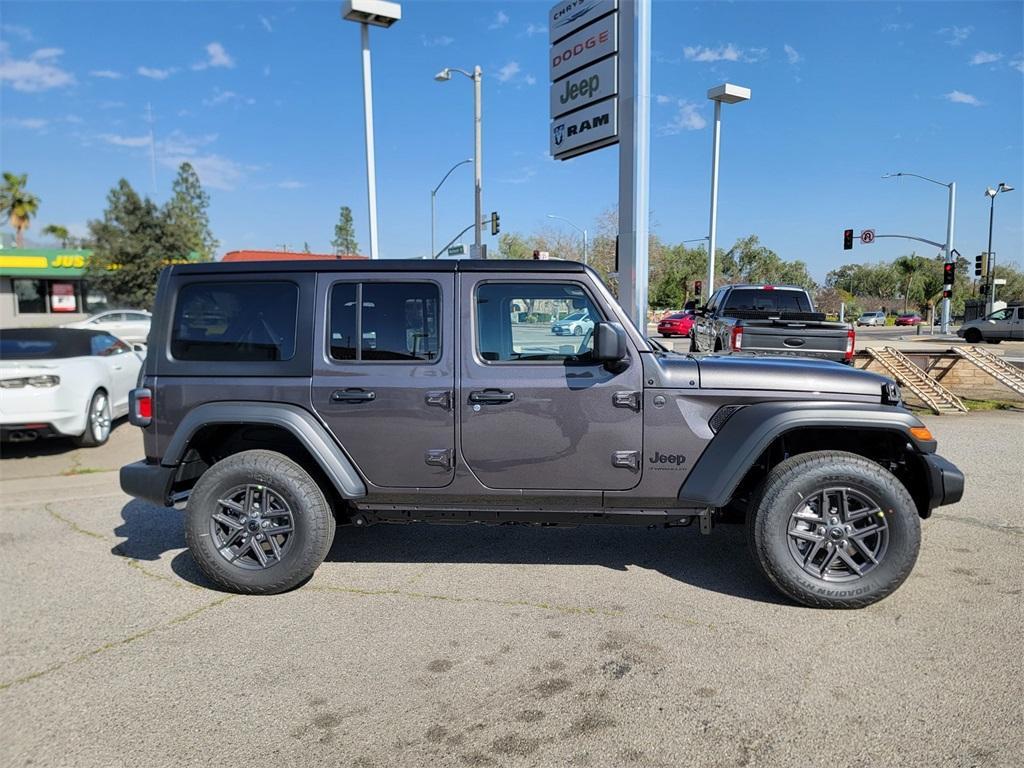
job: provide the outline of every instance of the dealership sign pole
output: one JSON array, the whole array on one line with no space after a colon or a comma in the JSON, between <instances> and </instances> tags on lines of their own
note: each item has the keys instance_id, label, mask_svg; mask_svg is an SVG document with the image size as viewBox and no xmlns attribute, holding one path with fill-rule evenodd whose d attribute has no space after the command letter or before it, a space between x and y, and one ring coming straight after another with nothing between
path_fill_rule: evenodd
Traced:
<instances>
[{"instance_id":1,"label":"dealership sign pole","mask_svg":"<svg viewBox=\"0 0 1024 768\"><path fill-rule=\"evenodd\" d=\"M616 253L620 303L641 329L646 328L648 223L650 0L563 0L552 7L549 14L550 134L550 152L555 159L566 160L619 142L619 230Z\"/></svg>"}]
</instances>

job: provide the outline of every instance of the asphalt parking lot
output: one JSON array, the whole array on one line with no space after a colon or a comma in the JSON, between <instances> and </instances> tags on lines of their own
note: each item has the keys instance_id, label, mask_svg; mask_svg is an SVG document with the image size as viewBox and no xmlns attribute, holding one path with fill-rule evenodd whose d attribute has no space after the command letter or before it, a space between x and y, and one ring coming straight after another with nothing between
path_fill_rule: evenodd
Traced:
<instances>
[{"instance_id":1,"label":"asphalt parking lot","mask_svg":"<svg viewBox=\"0 0 1024 768\"><path fill-rule=\"evenodd\" d=\"M0 468L0 504L5 525L0 562L3 613L0 676L1 764L15 766L331 765L336 766L1020 766L1024 761L1024 628L1022 558L1024 551L1024 413L981 412L957 417L925 417L946 456L964 468L968 485L962 504L940 509L924 526L922 555L909 581L890 598L864 611L834 612L805 609L782 600L753 570L740 528L648 530L617 528L560 529L405 526L340 529L328 560L305 587L278 597L238 597L211 590L185 550L180 513L131 501L120 492L113 468L142 454L138 431L122 424L102 449L74 450L61 444L4 450Z\"/></svg>"}]
</instances>

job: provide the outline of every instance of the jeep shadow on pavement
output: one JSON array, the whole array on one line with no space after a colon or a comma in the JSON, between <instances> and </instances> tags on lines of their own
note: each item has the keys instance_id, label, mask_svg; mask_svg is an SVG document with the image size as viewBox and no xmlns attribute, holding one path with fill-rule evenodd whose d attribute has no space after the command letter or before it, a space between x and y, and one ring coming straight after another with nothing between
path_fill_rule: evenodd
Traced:
<instances>
[{"instance_id":1,"label":"jeep shadow on pavement","mask_svg":"<svg viewBox=\"0 0 1024 768\"><path fill-rule=\"evenodd\" d=\"M796 601L820 607L861 607L885 598L907 578L919 551L921 518L963 496L963 474L939 455L928 429L902 405L898 386L882 376L822 360L674 354L651 344L631 323L593 270L569 261L373 261L369 262L214 263L170 266L161 275L143 379L131 397L131 420L144 430L145 459L121 469L121 487L129 494L165 506L186 505L185 539L203 575L227 590L257 594L283 592L306 581L329 553L337 524L468 522L494 524L679 526L694 523L710 534L716 521L743 519L754 562L771 584ZM582 336L551 335L551 324L581 311L594 321Z\"/></svg>"}]
</instances>

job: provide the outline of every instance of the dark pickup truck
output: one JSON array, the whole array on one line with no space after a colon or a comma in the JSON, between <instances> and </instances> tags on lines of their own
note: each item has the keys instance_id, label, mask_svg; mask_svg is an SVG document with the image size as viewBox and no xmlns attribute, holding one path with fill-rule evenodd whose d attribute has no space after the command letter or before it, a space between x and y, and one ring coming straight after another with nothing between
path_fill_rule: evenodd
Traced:
<instances>
[{"instance_id":1,"label":"dark pickup truck","mask_svg":"<svg viewBox=\"0 0 1024 768\"><path fill-rule=\"evenodd\" d=\"M816 312L810 296L803 288L789 286L751 285L728 285L720 288L712 295L706 306L698 310L690 335L692 352L739 352L824 359L850 364L854 352L855 332L850 324L826 321L824 314Z\"/></svg>"}]
</instances>

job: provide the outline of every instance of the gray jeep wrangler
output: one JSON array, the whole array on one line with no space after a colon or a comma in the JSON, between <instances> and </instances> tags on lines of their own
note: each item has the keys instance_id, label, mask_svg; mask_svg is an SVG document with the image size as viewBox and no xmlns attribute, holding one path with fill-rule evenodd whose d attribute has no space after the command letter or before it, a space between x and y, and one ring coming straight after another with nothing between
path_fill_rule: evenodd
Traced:
<instances>
[{"instance_id":1,"label":"gray jeep wrangler","mask_svg":"<svg viewBox=\"0 0 1024 768\"><path fill-rule=\"evenodd\" d=\"M203 573L226 589L248 593L281 593L306 581L328 554L337 524L433 522L684 525L697 521L705 534L719 521L744 520L754 559L767 578L787 596L814 607L861 607L884 598L906 580L919 551L921 518L962 498L963 474L935 453L936 443L925 426L902 405L898 387L887 378L827 361L676 354L652 344L633 326L594 271L569 261L403 261L369 262L218 263L171 266L161 274L145 369L131 399L131 421L143 429L146 458L120 470L123 491L162 506L187 504L186 539ZM584 311L593 321L582 335L552 335L552 323Z\"/></svg>"}]
</instances>

